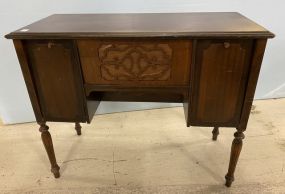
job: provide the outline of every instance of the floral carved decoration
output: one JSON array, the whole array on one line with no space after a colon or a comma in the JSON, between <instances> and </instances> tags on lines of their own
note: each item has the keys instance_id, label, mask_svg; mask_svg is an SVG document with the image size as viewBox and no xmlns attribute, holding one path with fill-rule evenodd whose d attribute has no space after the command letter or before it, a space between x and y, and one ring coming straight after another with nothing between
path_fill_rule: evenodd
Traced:
<instances>
[{"instance_id":1,"label":"floral carved decoration","mask_svg":"<svg viewBox=\"0 0 285 194\"><path fill-rule=\"evenodd\" d=\"M114 80L137 81L165 81L170 79L171 73L172 49L168 44L162 43L157 44L153 43L144 43L140 44L136 43L113 43L111 44L101 44L99 47L98 52L100 63L100 69L102 78L109 81Z\"/></svg>"}]
</instances>

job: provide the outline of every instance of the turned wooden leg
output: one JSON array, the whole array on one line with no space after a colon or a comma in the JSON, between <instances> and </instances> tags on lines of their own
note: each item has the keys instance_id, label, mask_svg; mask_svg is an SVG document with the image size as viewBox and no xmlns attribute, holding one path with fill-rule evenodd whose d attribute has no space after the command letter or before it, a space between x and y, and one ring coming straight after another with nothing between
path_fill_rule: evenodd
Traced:
<instances>
[{"instance_id":1,"label":"turned wooden leg","mask_svg":"<svg viewBox=\"0 0 285 194\"><path fill-rule=\"evenodd\" d=\"M218 127L214 127L213 131L212 132L213 135L212 138L213 141L216 141L219 134L219 128Z\"/></svg>"},{"instance_id":2,"label":"turned wooden leg","mask_svg":"<svg viewBox=\"0 0 285 194\"><path fill-rule=\"evenodd\" d=\"M81 135L81 128L82 128L80 124L81 123L76 122L75 125L75 129L77 133L77 135Z\"/></svg>"},{"instance_id":3,"label":"turned wooden leg","mask_svg":"<svg viewBox=\"0 0 285 194\"><path fill-rule=\"evenodd\" d=\"M59 178L60 176L59 170L60 168L57 163L56 160L51 136L48 130L50 128L44 123L39 123L40 127L39 131L41 132L41 138L45 148L48 155L49 160L51 165L51 171L54 175L55 178Z\"/></svg>"},{"instance_id":4,"label":"turned wooden leg","mask_svg":"<svg viewBox=\"0 0 285 194\"><path fill-rule=\"evenodd\" d=\"M234 174L237 162L242 148L243 142L244 137L245 137L242 131L239 131L235 133L234 136L235 137L232 143L231 152L230 160L229 165L228 172L225 177L226 181L225 185L229 188L234 180Z\"/></svg>"}]
</instances>

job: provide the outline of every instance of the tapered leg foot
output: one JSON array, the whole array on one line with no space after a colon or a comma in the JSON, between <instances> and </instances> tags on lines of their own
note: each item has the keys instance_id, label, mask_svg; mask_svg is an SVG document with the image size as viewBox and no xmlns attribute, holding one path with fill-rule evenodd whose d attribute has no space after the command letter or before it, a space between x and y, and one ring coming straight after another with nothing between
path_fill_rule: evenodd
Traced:
<instances>
[{"instance_id":1,"label":"tapered leg foot","mask_svg":"<svg viewBox=\"0 0 285 194\"><path fill-rule=\"evenodd\" d=\"M226 175L225 177L226 181L225 185L228 187L231 187L232 182L234 181L234 177L230 177Z\"/></svg>"},{"instance_id":2,"label":"tapered leg foot","mask_svg":"<svg viewBox=\"0 0 285 194\"><path fill-rule=\"evenodd\" d=\"M82 128L80 124L81 123L76 122L75 125L75 129L77 133L77 135L81 135L81 128Z\"/></svg>"},{"instance_id":3,"label":"tapered leg foot","mask_svg":"<svg viewBox=\"0 0 285 194\"><path fill-rule=\"evenodd\" d=\"M60 171L59 173L60 167L58 166L58 165L51 168L51 172L53 173L55 178L59 178L60 176Z\"/></svg>"},{"instance_id":4,"label":"tapered leg foot","mask_svg":"<svg viewBox=\"0 0 285 194\"><path fill-rule=\"evenodd\" d=\"M219 128L218 127L214 127L213 131L212 132L213 135L212 138L213 141L216 141L219 134Z\"/></svg>"},{"instance_id":5,"label":"tapered leg foot","mask_svg":"<svg viewBox=\"0 0 285 194\"><path fill-rule=\"evenodd\" d=\"M41 132L41 138L48 156L51 166L51 171L54 175L55 178L59 178L60 177L60 173L59 171L60 167L58 165L56 161L56 159L54 151L52 139L50 134L48 130L50 128L44 123L39 123L40 127L39 131Z\"/></svg>"},{"instance_id":6,"label":"tapered leg foot","mask_svg":"<svg viewBox=\"0 0 285 194\"><path fill-rule=\"evenodd\" d=\"M234 136L235 137L232 143L231 153L229 165L228 172L225 177L226 181L225 185L229 188L234 180L234 174L238 159L242 148L243 142L244 137L245 137L242 131L239 131L235 133Z\"/></svg>"}]
</instances>

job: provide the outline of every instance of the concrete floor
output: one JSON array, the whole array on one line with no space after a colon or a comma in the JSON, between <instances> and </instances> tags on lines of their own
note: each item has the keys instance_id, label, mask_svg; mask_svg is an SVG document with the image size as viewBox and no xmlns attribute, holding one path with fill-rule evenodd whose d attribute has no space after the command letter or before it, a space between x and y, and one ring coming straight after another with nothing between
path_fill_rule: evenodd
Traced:
<instances>
[{"instance_id":1,"label":"concrete floor","mask_svg":"<svg viewBox=\"0 0 285 194\"><path fill-rule=\"evenodd\" d=\"M225 188L224 183L224 176L227 170L230 152L230 148L235 129L229 128L221 128L217 143L211 140L211 128L185 127L184 113L181 107L100 115L95 117L90 125L84 124L82 129L83 135L78 138L72 124L66 123L48 123L53 140L57 159L61 169L61 179L54 179L50 172L50 168L46 153L42 144L38 130L38 125L34 123L4 126L0 126L0 193L137 193L285 193L285 99L255 101L245 138L244 145L236 171L236 179L231 188Z\"/></svg>"}]
</instances>

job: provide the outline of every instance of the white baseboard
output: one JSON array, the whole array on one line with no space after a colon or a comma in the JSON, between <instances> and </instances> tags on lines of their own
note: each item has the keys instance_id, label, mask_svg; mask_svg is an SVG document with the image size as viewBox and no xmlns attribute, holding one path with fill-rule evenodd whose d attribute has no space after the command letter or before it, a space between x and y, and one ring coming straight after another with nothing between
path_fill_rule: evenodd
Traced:
<instances>
[{"instance_id":1,"label":"white baseboard","mask_svg":"<svg viewBox=\"0 0 285 194\"><path fill-rule=\"evenodd\" d=\"M261 98L278 98L285 97L285 83L282 84L273 90L269 92Z\"/></svg>"}]
</instances>

